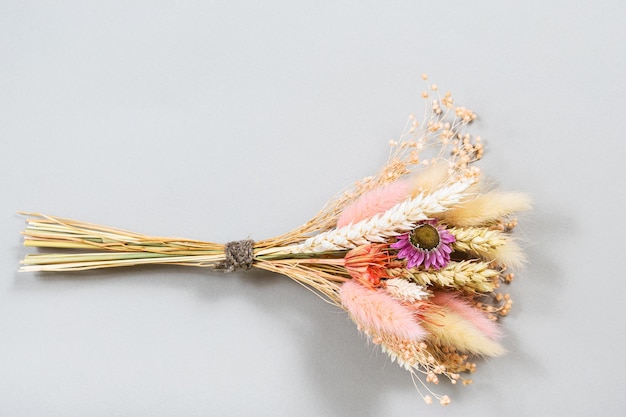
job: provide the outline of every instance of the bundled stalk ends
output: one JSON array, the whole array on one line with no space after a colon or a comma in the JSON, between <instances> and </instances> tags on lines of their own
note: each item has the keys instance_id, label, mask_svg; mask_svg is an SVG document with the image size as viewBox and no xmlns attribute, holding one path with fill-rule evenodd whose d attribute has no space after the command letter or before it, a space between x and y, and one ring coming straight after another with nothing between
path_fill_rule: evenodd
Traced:
<instances>
[{"instance_id":1,"label":"bundled stalk ends","mask_svg":"<svg viewBox=\"0 0 626 417\"><path fill-rule=\"evenodd\" d=\"M286 275L346 311L359 329L411 375L417 389L428 404L435 400L446 406L450 401L449 396L433 393L427 383L437 384L441 378L466 385L472 382L467 375L475 370L474 358L503 355L502 333L496 321L509 313L512 302L509 296L499 292L501 284L511 282L514 270L524 263L524 255L512 233L517 224L514 214L530 209L530 200L525 194L500 191L489 187L475 163L483 156L483 142L466 131L476 116L472 111L455 105L451 93L440 94L432 84L423 94L427 104L423 121L411 116L400 140L391 140L389 160L376 175L362 179L329 203L306 224L281 236L256 242L245 240L223 244L180 238L155 237L74 220L27 212L24 246L59 249L65 252L28 254L22 262L21 271L60 272L152 264L165 264L204 267L227 271L256 268Z\"/></svg>"}]
</instances>

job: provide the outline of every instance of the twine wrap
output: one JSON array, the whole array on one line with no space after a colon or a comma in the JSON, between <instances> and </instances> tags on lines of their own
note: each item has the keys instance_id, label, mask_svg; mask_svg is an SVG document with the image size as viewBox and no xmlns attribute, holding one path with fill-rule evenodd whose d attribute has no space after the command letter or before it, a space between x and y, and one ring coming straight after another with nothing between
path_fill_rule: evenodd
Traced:
<instances>
[{"instance_id":1,"label":"twine wrap","mask_svg":"<svg viewBox=\"0 0 626 417\"><path fill-rule=\"evenodd\" d=\"M254 255L253 254L253 250L254 240L241 240L239 241L233 241L226 243L224 248L225 252L225 260L215 266L216 269L226 272L232 272L240 269L247 270L252 269Z\"/></svg>"}]
</instances>

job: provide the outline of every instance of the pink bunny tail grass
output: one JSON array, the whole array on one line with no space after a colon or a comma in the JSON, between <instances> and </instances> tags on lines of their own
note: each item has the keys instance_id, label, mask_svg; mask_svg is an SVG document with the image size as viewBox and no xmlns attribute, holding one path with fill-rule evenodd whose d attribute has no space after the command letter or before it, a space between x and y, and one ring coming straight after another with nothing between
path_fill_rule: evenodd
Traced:
<instances>
[{"instance_id":1,"label":"pink bunny tail grass","mask_svg":"<svg viewBox=\"0 0 626 417\"><path fill-rule=\"evenodd\" d=\"M345 208L342 212L337 223L338 228L353 224L365 219L369 218L379 213L383 213L397 204L408 198L411 191L411 185L408 181L400 180L393 183L376 188L364 194L353 203Z\"/></svg>"},{"instance_id":2,"label":"pink bunny tail grass","mask_svg":"<svg viewBox=\"0 0 626 417\"><path fill-rule=\"evenodd\" d=\"M340 292L341 302L362 331L367 332L373 330L377 333L392 335L401 339L417 341L423 339L427 334L423 328L417 323L416 318L412 311L400 302L390 296L383 289L370 289L353 280L345 282L341 287Z\"/></svg>"},{"instance_id":3,"label":"pink bunny tail grass","mask_svg":"<svg viewBox=\"0 0 626 417\"><path fill-rule=\"evenodd\" d=\"M455 295L449 292L441 291L436 291L430 301L440 306L446 307L470 323L486 336L495 341L499 340L502 336L502 332L496 323L486 317L484 313L470 305L469 303L459 298Z\"/></svg>"}]
</instances>

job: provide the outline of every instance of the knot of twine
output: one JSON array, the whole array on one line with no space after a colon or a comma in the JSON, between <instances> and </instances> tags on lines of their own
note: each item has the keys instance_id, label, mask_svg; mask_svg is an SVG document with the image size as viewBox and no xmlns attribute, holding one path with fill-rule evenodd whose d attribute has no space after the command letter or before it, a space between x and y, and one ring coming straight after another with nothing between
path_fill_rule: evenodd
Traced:
<instances>
[{"instance_id":1,"label":"knot of twine","mask_svg":"<svg viewBox=\"0 0 626 417\"><path fill-rule=\"evenodd\" d=\"M252 268L253 262L253 250L254 240L241 240L239 241L232 241L225 244L225 260L216 265L216 269L226 272L232 272L239 269L248 270Z\"/></svg>"}]
</instances>

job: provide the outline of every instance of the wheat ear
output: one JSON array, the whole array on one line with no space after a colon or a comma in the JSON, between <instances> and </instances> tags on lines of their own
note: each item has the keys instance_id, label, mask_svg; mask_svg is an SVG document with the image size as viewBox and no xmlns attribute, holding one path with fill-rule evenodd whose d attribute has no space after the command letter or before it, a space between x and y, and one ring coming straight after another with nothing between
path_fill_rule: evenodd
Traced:
<instances>
[{"instance_id":1,"label":"wheat ear","mask_svg":"<svg viewBox=\"0 0 626 417\"><path fill-rule=\"evenodd\" d=\"M334 250L351 249L363 244L385 242L388 238L411 230L416 222L428 219L430 215L443 212L456 204L463 198L468 187L472 184L472 180L462 180L428 194L421 194L394 206L385 212L354 224L324 232L308 239L302 244L290 247L291 253L320 252Z\"/></svg>"},{"instance_id":2,"label":"wheat ear","mask_svg":"<svg viewBox=\"0 0 626 417\"><path fill-rule=\"evenodd\" d=\"M393 268L386 270L391 277L404 278L423 286L435 286L445 288L454 288L464 291L486 293L494 291L496 287L496 282L495 278L499 275L499 271L490 268L490 264L486 262L470 261L464 261L460 262L451 262L444 268L437 271L427 271L415 268L410 269L398 268Z\"/></svg>"},{"instance_id":3,"label":"wheat ear","mask_svg":"<svg viewBox=\"0 0 626 417\"><path fill-rule=\"evenodd\" d=\"M455 236L456 240L452 245L454 250L478 255L485 260L495 261L510 267L516 268L521 266L525 260L524 253L512 236L497 230L482 227L460 228L454 227L447 230Z\"/></svg>"}]
</instances>

